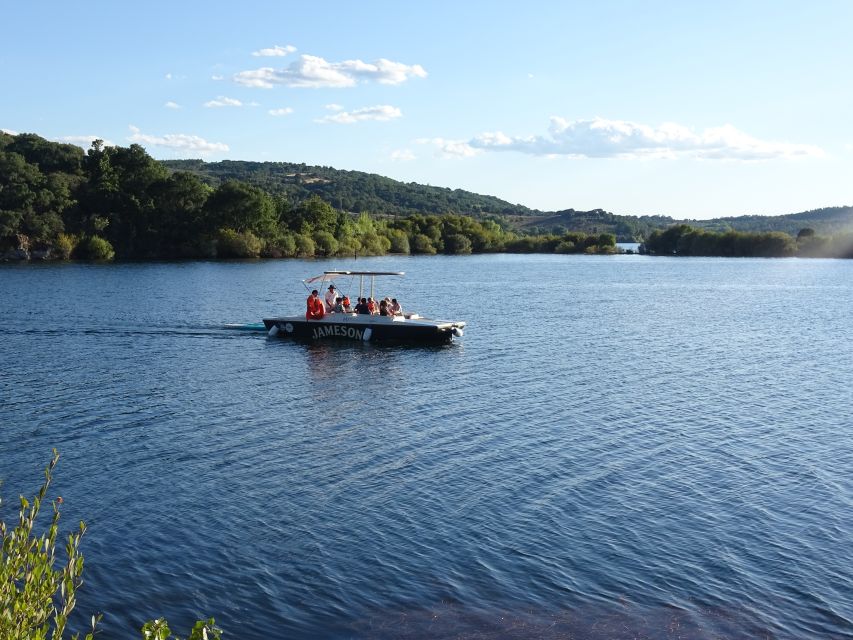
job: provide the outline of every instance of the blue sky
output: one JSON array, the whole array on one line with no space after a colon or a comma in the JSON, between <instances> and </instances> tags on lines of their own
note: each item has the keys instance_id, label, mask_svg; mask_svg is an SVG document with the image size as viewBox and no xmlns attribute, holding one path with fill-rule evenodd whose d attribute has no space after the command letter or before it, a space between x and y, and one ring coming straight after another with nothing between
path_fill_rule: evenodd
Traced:
<instances>
[{"instance_id":1,"label":"blue sky","mask_svg":"<svg viewBox=\"0 0 853 640\"><path fill-rule=\"evenodd\" d=\"M853 1L579 2L180 2L6 2L0 43L0 61L5 87L0 105L0 128L15 133L30 132L87 146L94 136L123 147L138 141L155 157L287 161L378 173L400 180L475 191L544 210L602 208L619 214L659 214L690 218L751 214L779 214L853 203Z\"/></svg>"}]
</instances>

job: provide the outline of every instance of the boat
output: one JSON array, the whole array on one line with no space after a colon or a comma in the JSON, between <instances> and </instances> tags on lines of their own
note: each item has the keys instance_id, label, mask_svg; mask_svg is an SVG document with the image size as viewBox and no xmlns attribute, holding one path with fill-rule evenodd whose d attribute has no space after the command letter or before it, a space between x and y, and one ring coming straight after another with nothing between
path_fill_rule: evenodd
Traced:
<instances>
[{"instance_id":1,"label":"boat","mask_svg":"<svg viewBox=\"0 0 853 640\"><path fill-rule=\"evenodd\" d=\"M448 321L425 318L416 313L386 316L351 313L325 313L320 319L308 319L303 311L302 315L264 318L263 323L270 337L287 337L311 341L332 339L368 342L423 343L447 343L462 335L466 323L462 321ZM402 277L406 272L356 271L332 270L302 281L309 293L312 289L323 290L323 285L347 278L352 282L358 277L359 283L358 298L368 297L375 298L375 281L377 277ZM369 293L365 292L365 282L369 281Z\"/></svg>"}]
</instances>

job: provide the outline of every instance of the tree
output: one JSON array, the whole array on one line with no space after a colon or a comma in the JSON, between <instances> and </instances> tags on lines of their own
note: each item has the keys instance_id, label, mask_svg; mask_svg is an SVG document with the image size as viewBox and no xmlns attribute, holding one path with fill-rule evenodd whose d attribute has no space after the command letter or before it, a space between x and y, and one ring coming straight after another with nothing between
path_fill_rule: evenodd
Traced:
<instances>
[{"instance_id":1,"label":"tree","mask_svg":"<svg viewBox=\"0 0 853 640\"><path fill-rule=\"evenodd\" d=\"M419 254L436 254L437 251L430 238L424 234L417 234L412 238L411 245L412 253Z\"/></svg>"},{"instance_id":2,"label":"tree","mask_svg":"<svg viewBox=\"0 0 853 640\"><path fill-rule=\"evenodd\" d=\"M312 237L313 237L316 252L321 255L326 257L334 255L338 250L338 242L330 232L320 230L322 231L315 231Z\"/></svg>"},{"instance_id":3,"label":"tree","mask_svg":"<svg viewBox=\"0 0 853 640\"><path fill-rule=\"evenodd\" d=\"M68 181L57 174L50 176L45 176L36 165L28 163L21 154L0 150L0 240L20 234L26 236L29 244L49 246L64 229L62 214L72 203Z\"/></svg>"},{"instance_id":4,"label":"tree","mask_svg":"<svg viewBox=\"0 0 853 640\"><path fill-rule=\"evenodd\" d=\"M338 214L330 205L318 196L313 196L299 205L291 212L290 225L293 230L305 234L310 234L315 231L325 231L334 234L338 221Z\"/></svg>"},{"instance_id":5,"label":"tree","mask_svg":"<svg viewBox=\"0 0 853 640\"><path fill-rule=\"evenodd\" d=\"M387 236L390 242L390 253L405 254L410 253L410 245L408 237L406 233L399 229L389 229L387 232Z\"/></svg>"},{"instance_id":6,"label":"tree","mask_svg":"<svg viewBox=\"0 0 853 640\"><path fill-rule=\"evenodd\" d=\"M223 228L230 228L240 232L251 231L262 237L274 235L277 227L276 208L271 196L258 188L238 181L230 181L220 185L205 202L203 226L208 230Z\"/></svg>"},{"instance_id":7,"label":"tree","mask_svg":"<svg viewBox=\"0 0 853 640\"><path fill-rule=\"evenodd\" d=\"M449 254L470 254L472 251L472 244L468 237L460 233L449 235L445 240L444 245L444 253Z\"/></svg>"},{"instance_id":8,"label":"tree","mask_svg":"<svg viewBox=\"0 0 853 640\"><path fill-rule=\"evenodd\" d=\"M311 237L303 234L295 234L294 239L296 247L296 255L302 257L313 257L315 254L315 244Z\"/></svg>"},{"instance_id":9,"label":"tree","mask_svg":"<svg viewBox=\"0 0 853 640\"><path fill-rule=\"evenodd\" d=\"M148 188L155 203L146 228L145 252L152 257L192 257L196 237L204 231L203 218L204 205L213 190L192 174L184 172L178 172L165 179L158 180Z\"/></svg>"},{"instance_id":10,"label":"tree","mask_svg":"<svg viewBox=\"0 0 853 640\"><path fill-rule=\"evenodd\" d=\"M6 151L18 153L24 157L28 163L35 165L44 173L62 172L69 174L78 174L82 173L83 150L76 145L51 142L35 134L24 133L16 136L6 147Z\"/></svg>"}]
</instances>

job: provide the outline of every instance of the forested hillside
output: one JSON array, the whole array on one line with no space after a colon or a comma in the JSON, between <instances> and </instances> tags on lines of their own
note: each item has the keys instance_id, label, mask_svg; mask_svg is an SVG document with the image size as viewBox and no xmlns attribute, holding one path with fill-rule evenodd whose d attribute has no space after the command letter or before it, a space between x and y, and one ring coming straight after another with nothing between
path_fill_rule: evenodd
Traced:
<instances>
[{"instance_id":1,"label":"forested hillside","mask_svg":"<svg viewBox=\"0 0 853 640\"><path fill-rule=\"evenodd\" d=\"M0 259L12 260L77 258L94 260L180 258L313 257L420 253L524 252L605 253L615 252L615 237L608 234L589 235L580 233L536 237L518 236L502 218L486 215L475 218L444 211L441 215L376 216L337 209L318 195L290 191L281 184L273 191L234 178L210 184L194 172L173 170L149 156L141 146L106 146L98 139L87 152L75 146L50 142L34 134L11 135L0 132Z\"/></svg>"},{"instance_id":2,"label":"forested hillside","mask_svg":"<svg viewBox=\"0 0 853 640\"><path fill-rule=\"evenodd\" d=\"M501 216L516 230L530 235L559 234L575 231L591 234L612 233L622 242L641 241L657 229L664 229L675 224L689 224L696 228L722 232L731 230L754 232L781 231L795 236L803 227L813 228L817 233L828 235L853 229L853 207L836 207L778 216L762 216L752 215L701 220L680 220L661 215L649 216L618 215L599 209L584 211L569 209L553 212L544 212L489 196L461 190L401 182L374 174L301 164L277 162L224 161L210 163L199 160L172 160L161 162L172 171L188 171L200 177L205 183L215 187L227 180L237 180L257 186L272 194L284 196L293 206L315 194L338 209L355 213L366 212L375 215L441 214L452 213L476 217Z\"/></svg>"},{"instance_id":3,"label":"forested hillside","mask_svg":"<svg viewBox=\"0 0 853 640\"><path fill-rule=\"evenodd\" d=\"M703 221L688 221L693 226L711 231L724 232L730 230L750 232L769 232L774 231L783 232L795 236L802 228L810 228L821 234L829 235L847 231L853 231L853 207L849 206L822 208L793 214L774 216L766 216L750 215L735 217L726 217Z\"/></svg>"},{"instance_id":4,"label":"forested hillside","mask_svg":"<svg viewBox=\"0 0 853 640\"><path fill-rule=\"evenodd\" d=\"M273 195L285 196L293 205L315 194L338 209L354 213L367 212L373 214L405 215L413 213L436 214L451 213L479 217L489 215L529 215L535 212L521 205L513 204L494 197L476 194L468 191L400 182L383 176L356 171L347 171L320 166L279 162L224 161L209 163L199 160L171 160L162 162L169 170L190 172L198 176L206 183L214 187L228 180L238 180L261 188Z\"/></svg>"},{"instance_id":5,"label":"forested hillside","mask_svg":"<svg viewBox=\"0 0 853 640\"><path fill-rule=\"evenodd\" d=\"M582 231L588 233L613 233L620 242L638 242L657 229L662 229L676 223L674 219L664 216L646 216L638 217L612 214L601 209L586 211L579 211L570 209L541 216L517 219L520 229L533 234L555 233L560 234L569 231Z\"/></svg>"},{"instance_id":6,"label":"forested hillside","mask_svg":"<svg viewBox=\"0 0 853 640\"><path fill-rule=\"evenodd\" d=\"M547 214L474 193L400 182L370 174L284 163L157 161L136 143L129 147L107 146L96 140L87 152L74 145L51 142L34 134L12 135L0 132L0 259L129 259L380 255L386 253L556 252L563 253L613 253L616 240L648 240L648 250L665 255L850 255L847 246L853 225L853 207L839 207L774 217L749 216L690 222L690 228L664 216L620 216L598 209L590 211L568 210Z\"/></svg>"}]
</instances>

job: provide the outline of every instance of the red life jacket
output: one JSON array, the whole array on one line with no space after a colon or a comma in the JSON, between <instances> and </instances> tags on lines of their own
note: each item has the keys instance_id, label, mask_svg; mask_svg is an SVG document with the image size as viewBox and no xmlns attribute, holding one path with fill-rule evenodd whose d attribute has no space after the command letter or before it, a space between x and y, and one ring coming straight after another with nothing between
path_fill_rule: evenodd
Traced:
<instances>
[{"instance_id":1,"label":"red life jacket","mask_svg":"<svg viewBox=\"0 0 853 640\"><path fill-rule=\"evenodd\" d=\"M306 320L323 318L325 311L325 304L318 298L320 297L308 296L307 303Z\"/></svg>"}]
</instances>

